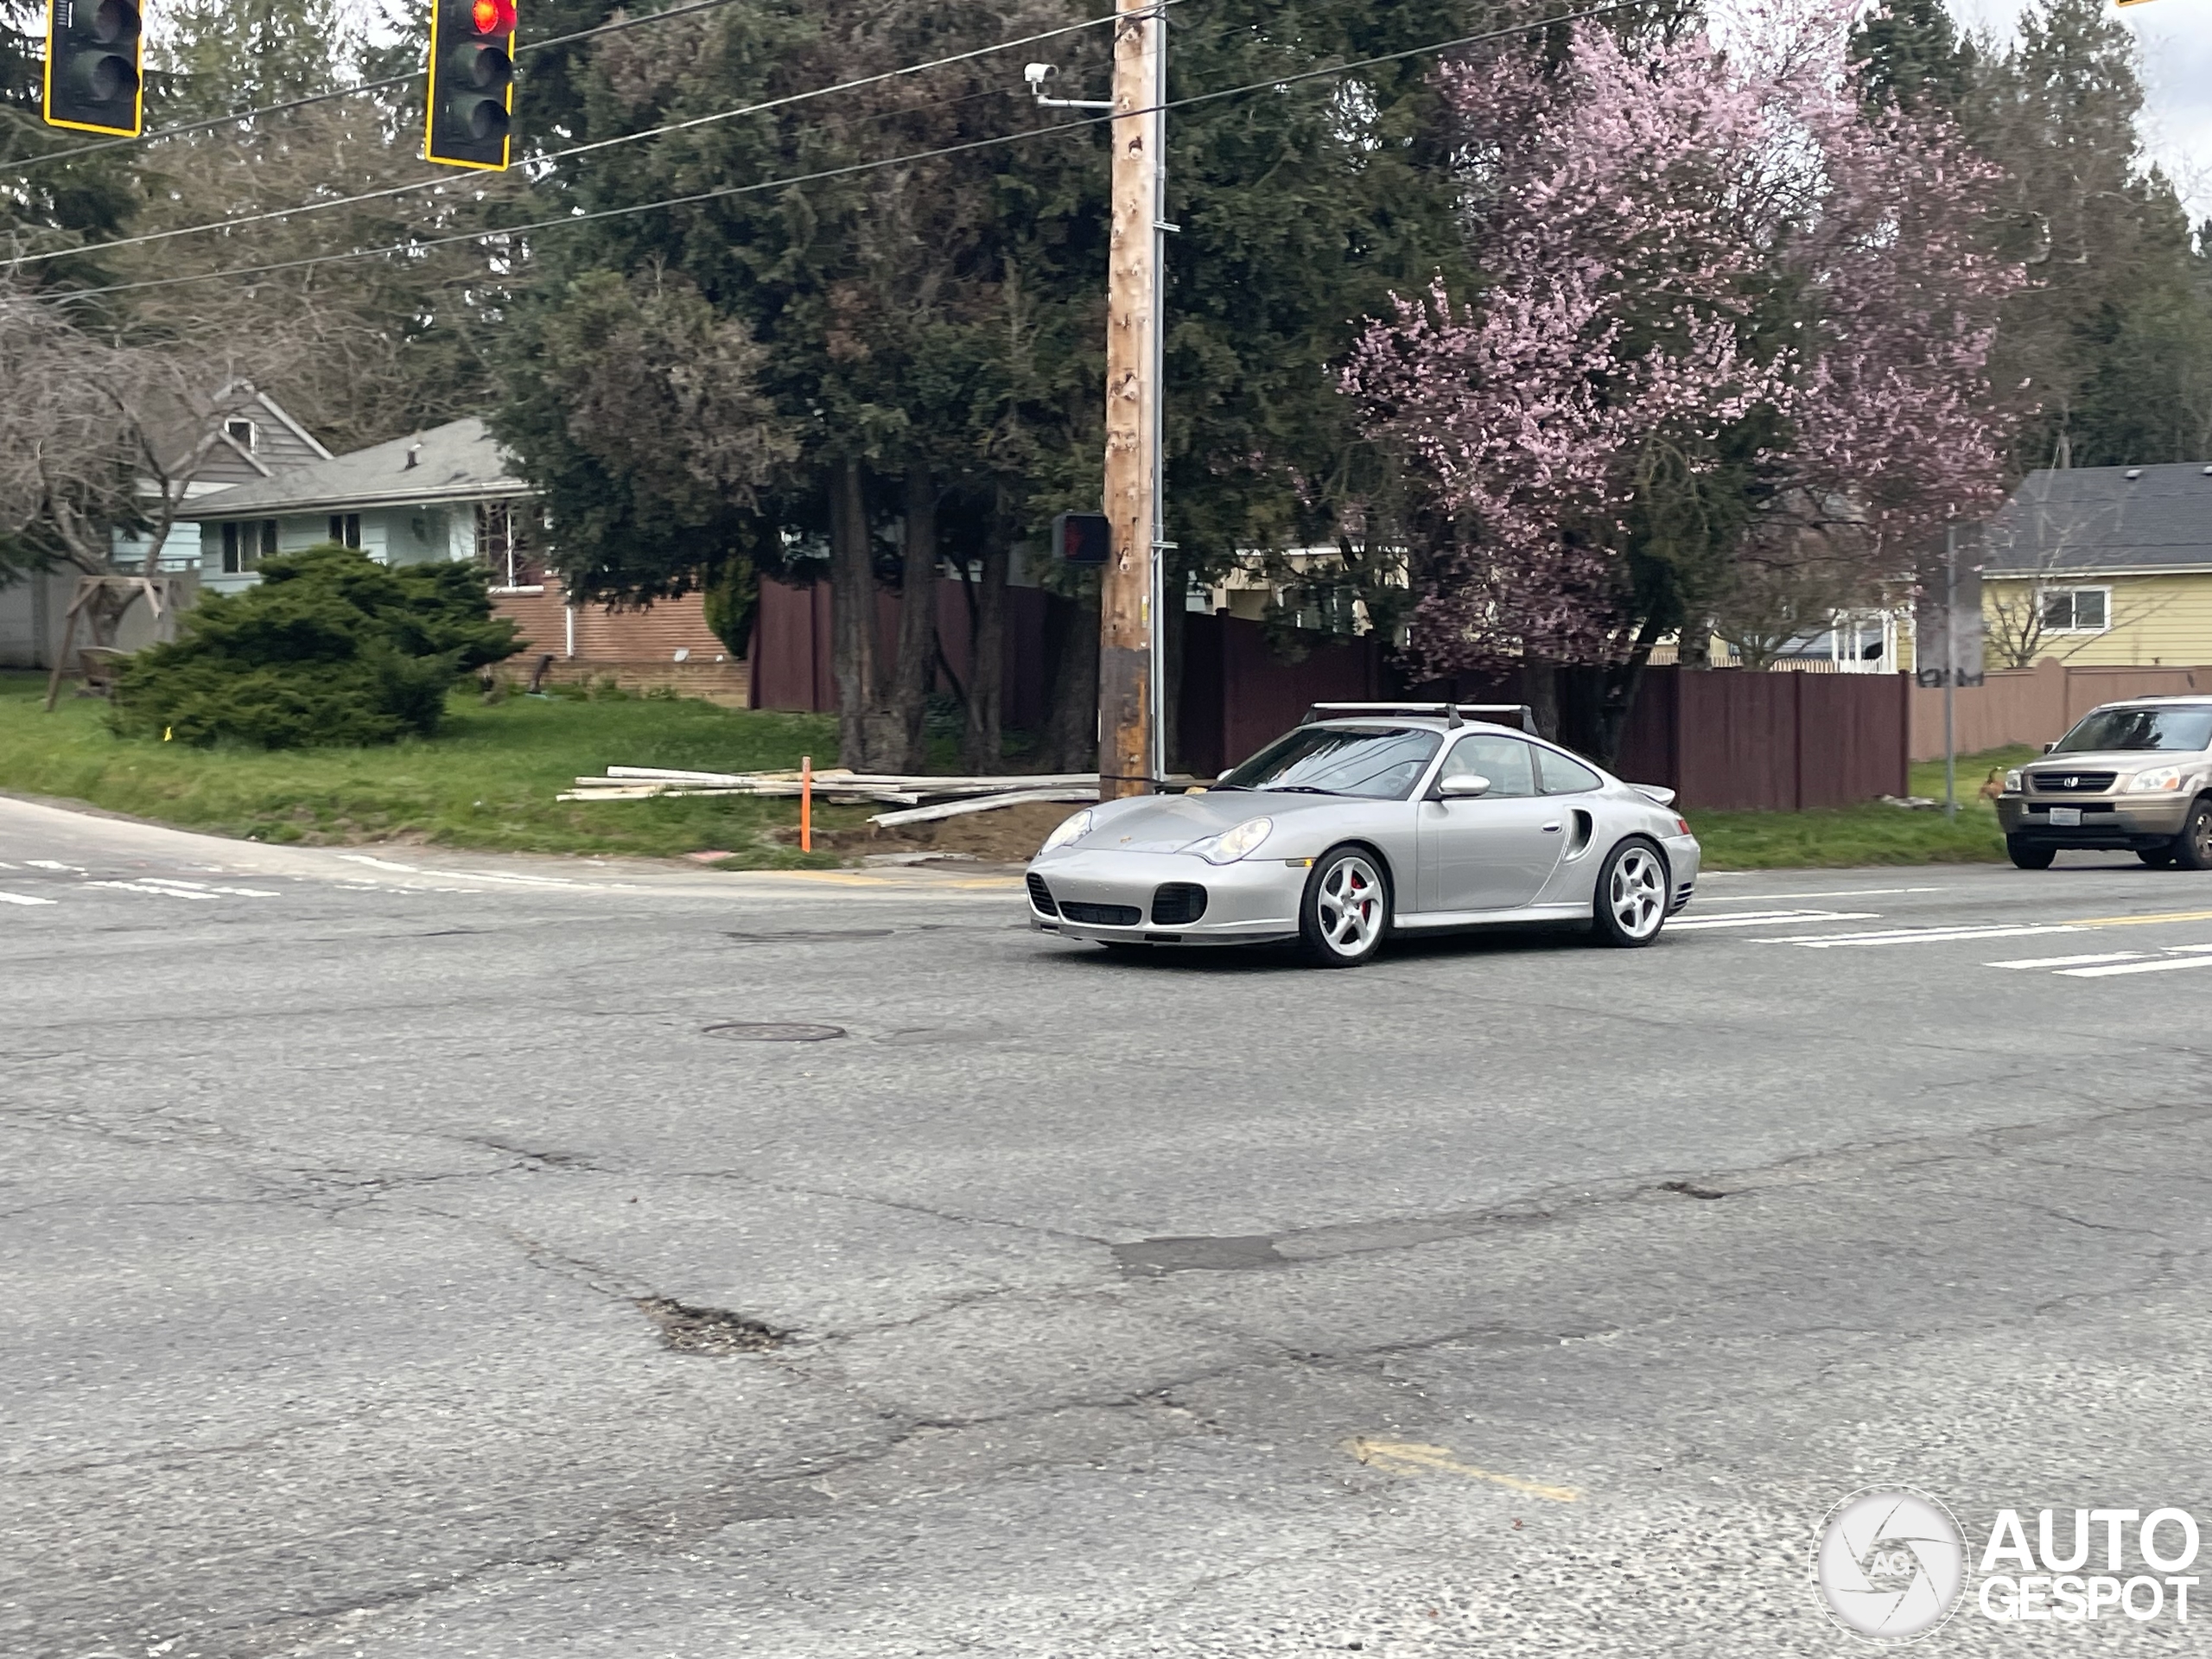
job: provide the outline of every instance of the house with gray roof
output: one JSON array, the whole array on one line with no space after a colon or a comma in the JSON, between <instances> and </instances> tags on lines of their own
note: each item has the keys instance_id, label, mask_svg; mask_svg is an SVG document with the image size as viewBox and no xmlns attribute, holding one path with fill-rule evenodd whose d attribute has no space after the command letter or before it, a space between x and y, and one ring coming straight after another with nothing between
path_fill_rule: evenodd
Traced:
<instances>
[{"instance_id":1,"label":"house with gray roof","mask_svg":"<svg viewBox=\"0 0 2212 1659\"><path fill-rule=\"evenodd\" d=\"M263 557L335 540L392 565L480 558L500 567L491 572L495 587L519 587L536 581L535 573L505 567L519 555L518 521L528 518L532 493L480 418L469 417L341 455L331 456L192 501L199 528L202 584L217 592L251 585Z\"/></svg>"},{"instance_id":2,"label":"house with gray roof","mask_svg":"<svg viewBox=\"0 0 2212 1659\"><path fill-rule=\"evenodd\" d=\"M2039 470L2026 478L1984 532L1980 564L1986 639L1991 666L2026 666L2049 657L2082 665L2212 665L2212 465L2192 463Z\"/></svg>"}]
</instances>

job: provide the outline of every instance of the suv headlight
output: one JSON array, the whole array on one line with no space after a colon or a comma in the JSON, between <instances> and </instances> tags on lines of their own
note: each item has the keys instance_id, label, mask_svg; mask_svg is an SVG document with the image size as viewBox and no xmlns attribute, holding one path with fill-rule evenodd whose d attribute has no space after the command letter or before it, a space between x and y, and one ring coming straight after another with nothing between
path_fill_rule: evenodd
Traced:
<instances>
[{"instance_id":1,"label":"suv headlight","mask_svg":"<svg viewBox=\"0 0 2212 1659\"><path fill-rule=\"evenodd\" d=\"M1219 835L1194 843L1183 849L1217 865L1239 861L1258 848L1272 830L1272 820L1263 817L1249 820Z\"/></svg>"},{"instance_id":2,"label":"suv headlight","mask_svg":"<svg viewBox=\"0 0 2212 1659\"><path fill-rule=\"evenodd\" d=\"M2021 793L2024 788L2024 777L2021 769L2012 769L2005 772L2003 783L2004 791L2007 793Z\"/></svg>"},{"instance_id":3,"label":"suv headlight","mask_svg":"<svg viewBox=\"0 0 2212 1659\"><path fill-rule=\"evenodd\" d=\"M1065 820L1046 836L1039 854L1069 845L1090 832L1093 825L1093 812L1086 808Z\"/></svg>"},{"instance_id":4,"label":"suv headlight","mask_svg":"<svg viewBox=\"0 0 2212 1659\"><path fill-rule=\"evenodd\" d=\"M2166 767L2140 772L2135 775L2128 785L2130 791L2176 791L2183 788L2183 771L2177 767Z\"/></svg>"}]
</instances>

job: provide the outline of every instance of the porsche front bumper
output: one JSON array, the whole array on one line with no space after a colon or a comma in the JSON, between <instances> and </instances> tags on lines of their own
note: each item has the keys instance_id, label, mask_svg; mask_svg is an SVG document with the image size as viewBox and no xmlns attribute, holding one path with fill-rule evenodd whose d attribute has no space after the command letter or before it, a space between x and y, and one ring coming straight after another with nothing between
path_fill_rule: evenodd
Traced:
<instances>
[{"instance_id":1,"label":"porsche front bumper","mask_svg":"<svg viewBox=\"0 0 2212 1659\"><path fill-rule=\"evenodd\" d=\"M1192 854L1071 849L1046 854L1032 863L1026 876L1033 927L1084 940L1189 945L1259 944L1295 938L1299 928L1299 909L1312 860L1255 857L1217 866ZM1193 905L1192 888L1203 894L1202 903Z\"/></svg>"}]
</instances>

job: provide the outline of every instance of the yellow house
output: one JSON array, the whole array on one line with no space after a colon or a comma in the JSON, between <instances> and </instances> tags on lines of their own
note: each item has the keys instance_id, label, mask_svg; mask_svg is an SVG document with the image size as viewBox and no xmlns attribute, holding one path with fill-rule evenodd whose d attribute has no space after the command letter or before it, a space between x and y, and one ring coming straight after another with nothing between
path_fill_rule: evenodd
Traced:
<instances>
[{"instance_id":1,"label":"yellow house","mask_svg":"<svg viewBox=\"0 0 2212 1659\"><path fill-rule=\"evenodd\" d=\"M1986 664L1990 670L2029 666L2046 658L2081 665L2212 665L2212 465L2191 464L2041 470L2029 475L1987 530L1981 564Z\"/></svg>"}]
</instances>

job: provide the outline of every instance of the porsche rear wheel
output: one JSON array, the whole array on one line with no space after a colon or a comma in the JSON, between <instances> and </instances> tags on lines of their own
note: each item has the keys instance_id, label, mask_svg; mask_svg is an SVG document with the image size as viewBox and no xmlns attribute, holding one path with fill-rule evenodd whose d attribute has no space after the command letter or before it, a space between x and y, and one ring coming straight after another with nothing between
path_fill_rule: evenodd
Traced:
<instances>
[{"instance_id":1,"label":"porsche rear wheel","mask_svg":"<svg viewBox=\"0 0 2212 1659\"><path fill-rule=\"evenodd\" d=\"M1599 943L1615 947L1635 948L1647 944L1658 936L1666 918L1669 895L1669 875L1663 856L1654 844L1637 837L1622 841L1609 853L1599 873L1593 899L1593 934Z\"/></svg>"},{"instance_id":2,"label":"porsche rear wheel","mask_svg":"<svg viewBox=\"0 0 2212 1659\"><path fill-rule=\"evenodd\" d=\"M1314 862L1300 905L1301 952L1308 963L1332 968L1357 967L1373 958L1389 931L1391 894L1377 859L1361 847L1343 847L1332 850Z\"/></svg>"}]
</instances>

